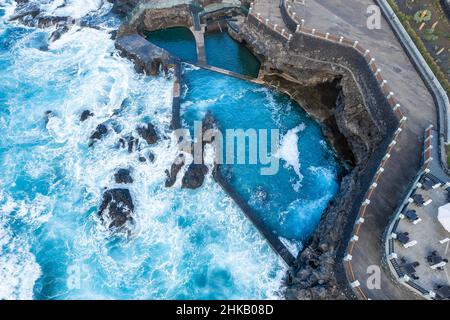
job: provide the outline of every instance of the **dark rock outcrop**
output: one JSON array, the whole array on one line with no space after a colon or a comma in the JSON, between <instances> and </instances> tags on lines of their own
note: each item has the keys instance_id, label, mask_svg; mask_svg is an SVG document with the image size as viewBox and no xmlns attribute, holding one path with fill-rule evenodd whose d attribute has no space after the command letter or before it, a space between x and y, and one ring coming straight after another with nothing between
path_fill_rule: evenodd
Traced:
<instances>
[{"instance_id":1,"label":"dark rock outcrop","mask_svg":"<svg viewBox=\"0 0 450 320\"><path fill-rule=\"evenodd\" d=\"M128 189L122 189L111 189L104 192L102 201L101 205L99 209L99 214L102 220L108 223L108 228L119 228L124 226L127 222L132 221L132 214L134 210L134 206L132 198L130 193Z\"/></svg>"},{"instance_id":2,"label":"dark rock outcrop","mask_svg":"<svg viewBox=\"0 0 450 320\"><path fill-rule=\"evenodd\" d=\"M107 126L104 124L99 124L93 134L91 135L90 140L89 146L91 146L96 142L94 141L100 140L107 134L108 130Z\"/></svg>"},{"instance_id":3,"label":"dark rock outcrop","mask_svg":"<svg viewBox=\"0 0 450 320\"><path fill-rule=\"evenodd\" d=\"M94 114L89 110L85 110L81 113L80 117L80 121L83 122L89 118L90 117L94 116Z\"/></svg>"},{"instance_id":4,"label":"dark rock outcrop","mask_svg":"<svg viewBox=\"0 0 450 320\"><path fill-rule=\"evenodd\" d=\"M156 131L154 127L151 123L147 123L147 124L143 126L139 126L137 129L138 134L149 144L153 144L157 143L158 139L158 136Z\"/></svg>"},{"instance_id":5,"label":"dark rock outcrop","mask_svg":"<svg viewBox=\"0 0 450 320\"><path fill-rule=\"evenodd\" d=\"M194 25L193 21L193 17L190 5L186 4L172 5L168 3L167 7L158 6L150 7L138 11L136 15L125 24L120 27L119 31L119 35L124 35L142 31L142 30L146 30L150 31L163 29L173 27L183 26L190 27Z\"/></svg>"},{"instance_id":6,"label":"dark rock outcrop","mask_svg":"<svg viewBox=\"0 0 450 320\"><path fill-rule=\"evenodd\" d=\"M346 47L299 33L294 34L292 40L288 43L272 29L260 24L253 16L249 16L246 22L241 25L241 37L262 62L260 78L273 87L287 94L296 101L321 124L324 133L339 155L347 161L353 168L342 180L339 194L329 205L317 229L287 274L285 296L289 299L341 299L353 296L345 277L341 262L362 198L369 187L375 171L399 123L365 58L350 47Z\"/></svg>"},{"instance_id":7,"label":"dark rock outcrop","mask_svg":"<svg viewBox=\"0 0 450 320\"><path fill-rule=\"evenodd\" d=\"M195 189L200 188L203 184L205 177L205 176L208 172L208 168L203 164L197 164L193 163L191 164L190 164L182 180L182 188Z\"/></svg>"},{"instance_id":8,"label":"dark rock outcrop","mask_svg":"<svg viewBox=\"0 0 450 320\"><path fill-rule=\"evenodd\" d=\"M170 173L167 169L166 171L167 177L165 184L166 187L171 187L175 184L177 177L178 173L185 164L185 157L183 154L179 154L172 165L171 164L171 168Z\"/></svg>"},{"instance_id":9,"label":"dark rock outcrop","mask_svg":"<svg viewBox=\"0 0 450 320\"><path fill-rule=\"evenodd\" d=\"M39 5L33 2L25 1L17 1L17 6L14 13L11 16L9 20L12 21L18 21L23 24L31 27L35 27L42 28L51 26L59 23L63 23L67 22L71 19L70 17L56 16L48 16L40 10Z\"/></svg>"},{"instance_id":10,"label":"dark rock outcrop","mask_svg":"<svg viewBox=\"0 0 450 320\"><path fill-rule=\"evenodd\" d=\"M131 176L130 170L128 169L119 169L115 174L114 176L115 180L116 183L121 184L129 184L133 183L133 179Z\"/></svg>"},{"instance_id":11,"label":"dark rock outcrop","mask_svg":"<svg viewBox=\"0 0 450 320\"><path fill-rule=\"evenodd\" d=\"M51 118L55 115L54 114L51 110L47 110L45 113L45 125L46 127L50 119Z\"/></svg>"},{"instance_id":12,"label":"dark rock outcrop","mask_svg":"<svg viewBox=\"0 0 450 320\"><path fill-rule=\"evenodd\" d=\"M139 3L139 0L108 0L108 2L113 3L113 6L112 11L117 14L124 16L125 16L130 12L131 12L134 7Z\"/></svg>"}]
</instances>

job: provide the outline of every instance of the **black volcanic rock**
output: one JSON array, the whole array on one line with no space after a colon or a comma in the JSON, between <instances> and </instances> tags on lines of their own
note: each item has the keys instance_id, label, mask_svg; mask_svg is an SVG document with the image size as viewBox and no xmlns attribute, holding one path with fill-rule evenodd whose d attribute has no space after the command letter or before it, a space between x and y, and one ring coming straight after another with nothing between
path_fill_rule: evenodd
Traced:
<instances>
[{"instance_id":1,"label":"black volcanic rock","mask_svg":"<svg viewBox=\"0 0 450 320\"><path fill-rule=\"evenodd\" d=\"M80 117L80 121L82 122L86 120L90 117L94 116L94 114L89 110L85 110L81 113Z\"/></svg>"},{"instance_id":2,"label":"black volcanic rock","mask_svg":"<svg viewBox=\"0 0 450 320\"><path fill-rule=\"evenodd\" d=\"M128 152L131 153L135 150L138 149L139 139L134 138L134 136L129 136L127 139Z\"/></svg>"},{"instance_id":3,"label":"black volcanic rock","mask_svg":"<svg viewBox=\"0 0 450 320\"><path fill-rule=\"evenodd\" d=\"M62 26L58 26L56 30L52 32L52 33L49 37L49 42L53 42L61 38L61 37L64 33L68 32L69 28L67 25L60 25Z\"/></svg>"},{"instance_id":4,"label":"black volcanic rock","mask_svg":"<svg viewBox=\"0 0 450 320\"><path fill-rule=\"evenodd\" d=\"M127 15L134 7L139 1L140 0L108 0L108 2L113 3L113 5L112 12L123 16Z\"/></svg>"},{"instance_id":5,"label":"black volcanic rock","mask_svg":"<svg viewBox=\"0 0 450 320\"><path fill-rule=\"evenodd\" d=\"M128 221L132 221L132 214L134 210L134 206L132 198L130 193L128 189L117 189L112 189L105 191L99 211L102 221L108 221L109 223L108 228L119 228L125 225Z\"/></svg>"},{"instance_id":6,"label":"black volcanic rock","mask_svg":"<svg viewBox=\"0 0 450 320\"><path fill-rule=\"evenodd\" d=\"M47 110L45 113L45 125L46 127L50 119L51 118L55 115L54 114L51 110Z\"/></svg>"},{"instance_id":7,"label":"black volcanic rock","mask_svg":"<svg viewBox=\"0 0 450 320\"><path fill-rule=\"evenodd\" d=\"M115 174L114 176L115 180L116 183L121 184L128 184L133 183L133 180L131 176L130 170L126 169L119 169Z\"/></svg>"},{"instance_id":8,"label":"black volcanic rock","mask_svg":"<svg viewBox=\"0 0 450 320\"><path fill-rule=\"evenodd\" d=\"M191 163L193 164L190 164L182 180L182 188L195 189L201 187L204 181L205 176L208 172L208 168L203 164L197 164Z\"/></svg>"},{"instance_id":9,"label":"black volcanic rock","mask_svg":"<svg viewBox=\"0 0 450 320\"><path fill-rule=\"evenodd\" d=\"M147 123L146 125L138 127L137 130L138 134L149 144L153 144L157 143L158 139L158 136L154 127L151 123Z\"/></svg>"},{"instance_id":10,"label":"black volcanic rock","mask_svg":"<svg viewBox=\"0 0 450 320\"><path fill-rule=\"evenodd\" d=\"M91 140L89 144L89 146L92 146L96 140L100 140L101 139L107 134L108 130L105 124L99 124L94 132L91 136L90 138Z\"/></svg>"},{"instance_id":11,"label":"black volcanic rock","mask_svg":"<svg viewBox=\"0 0 450 320\"><path fill-rule=\"evenodd\" d=\"M178 172L179 172L184 165L185 163L185 158L183 154L179 154L172 165L171 168L170 173L167 169L166 171L167 177L165 184L166 187L171 187L175 184Z\"/></svg>"},{"instance_id":12,"label":"black volcanic rock","mask_svg":"<svg viewBox=\"0 0 450 320\"><path fill-rule=\"evenodd\" d=\"M143 155L139 156L138 160L141 162L146 162L147 160L147 158L150 163L153 163L155 159L155 155L151 152L148 152L148 153L147 157Z\"/></svg>"}]
</instances>

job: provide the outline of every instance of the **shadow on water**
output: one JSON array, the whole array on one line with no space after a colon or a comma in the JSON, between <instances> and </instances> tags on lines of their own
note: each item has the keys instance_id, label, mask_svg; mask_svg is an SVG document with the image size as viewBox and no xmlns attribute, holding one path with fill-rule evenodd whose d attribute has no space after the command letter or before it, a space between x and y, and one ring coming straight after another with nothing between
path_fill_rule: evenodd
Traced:
<instances>
[{"instance_id":1,"label":"shadow on water","mask_svg":"<svg viewBox=\"0 0 450 320\"><path fill-rule=\"evenodd\" d=\"M154 44L166 50L175 56L179 57L183 60L188 61L197 62L197 55L195 39L192 33L188 28L184 27L175 27L171 28L144 33L148 40Z\"/></svg>"}]
</instances>

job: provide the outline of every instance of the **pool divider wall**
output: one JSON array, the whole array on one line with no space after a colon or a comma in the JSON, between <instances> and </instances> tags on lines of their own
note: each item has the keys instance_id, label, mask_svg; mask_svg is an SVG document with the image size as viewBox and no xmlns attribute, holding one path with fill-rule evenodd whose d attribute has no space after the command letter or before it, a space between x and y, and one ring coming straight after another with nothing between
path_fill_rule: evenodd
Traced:
<instances>
[{"instance_id":1,"label":"pool divider wall","mask_svg":"<svg viewBox=\"0 0 450 320\"><path fill-rule=\"evenodd\" d=\"M173 89L172 111L171 128L172 130L181 129L181 117L180 113L181 105L181 101L180 97L181 91L181 60L175 58L174 67L174 71L173 78L174 76Z\"/></svg>"},{"instance_id":2,"label":"pool divider wall","mask_svg":"<svg viewBox=\"0 0 450 320\"><path fill-rule=\"evenodd\" d=\"M213 176L215 180L222 188L234 201L242 211L245 215L253 224L260 233L267 241L272 248L284 261L288 266L292 266L296 259L281 241L277 235L272 231L268 229L264 223L243 198L239 195L222 175L220 171L220 165L215 165L213 173Z\"/></svg>"}]
</instances>

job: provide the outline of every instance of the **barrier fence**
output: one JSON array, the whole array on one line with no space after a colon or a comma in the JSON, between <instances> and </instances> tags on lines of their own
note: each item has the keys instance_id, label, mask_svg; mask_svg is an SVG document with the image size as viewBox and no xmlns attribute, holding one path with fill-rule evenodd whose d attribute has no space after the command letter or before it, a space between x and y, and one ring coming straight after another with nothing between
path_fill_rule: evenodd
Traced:
<instances>
[{"instance_id":1,"label":"barrier fence","mask_svg":"<svg viewBox=\"0 0 450 320\"><path fill-rule=\"evenodd\" d=\"M367 300L368 298L361 288L361 284L355 276L352 266L352 254L358 242L362 226L373 196L379 186L380 179L385 169L392 154L407 120L401 109L401 106L397 100L392 89L382 75L381 69L376 65L376 60L372 55L370 50L362 46L359 41L348 38L341 35L334 35L330 33L324 33L312 28L305 27L305 20L298 16L287 0L282 0L280 4L280 8L283 20L289 31L287 31L255 11L253 2L251 3L248 17L256 19L259 24L276 33L282 37L278 37L288 45L293 37L293 33L297 33L304 34L352 48L362 55L369 66L374 76L377 80L379 86L399 122L398 126L384 156L381 161L376 171L376 173L360 207L358 213L349 244L345 255L343 259L348 279L355 294L360 298Z\"/></svg>"}]
</instances>

